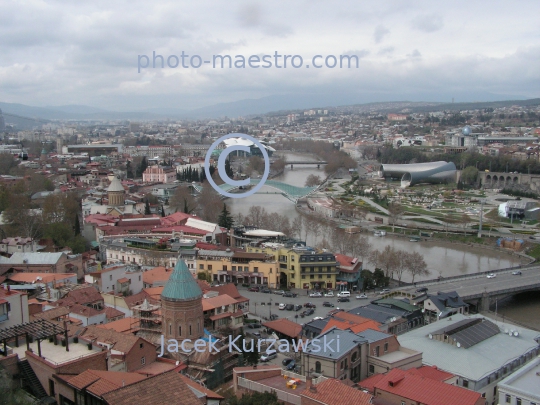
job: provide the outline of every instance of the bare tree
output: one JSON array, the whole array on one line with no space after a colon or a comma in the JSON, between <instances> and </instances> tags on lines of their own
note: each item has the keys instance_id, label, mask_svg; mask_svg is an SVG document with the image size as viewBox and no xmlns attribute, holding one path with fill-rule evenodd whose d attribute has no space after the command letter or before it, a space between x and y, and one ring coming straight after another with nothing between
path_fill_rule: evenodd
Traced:
<instances>
[{"instance_id":1,"label":"bare tree","mask_svg":"<svg viewBox=\"0 0 540 405\"><path fill-rule=\"evenodd\" d=\"M303 217L299 214L293 221L291 225L292 235L301 238L303 225Z\"/></svg>"},{"instance_id":2,"label":"bare tree","mask_svg":"<svg viewBox=\"0 0 540 405\"><path fill-rule=\"evenodd\" d=\"M459 217L459 222L463 228L464 234L465 236L466 232L466 229L470 221L470 217L465 213L464 212L460 218Z\"/></svg>"},{"instance_id":3,"label":"bare tree","mask_svg":"<svg viewBox=\"0 0 540 405\"><path fill-rule=\"evenodd\" d=\"M222 203L221 197L212 187L207 181L204 185L200 195L198 199L198 210L201 217L206 221L216 223L220 214L223 202Z\"/></svg>"},{"instance_id":4,"label":"bare tree","mask_svg":"<svg viewBox=\"0 0 540 405\"><path fill-rule=\"evenodd\" d=\"M257 227L262 227L263 218L266 212L264 208L260 206L251 206L248 211L247 221L249 225L251 225Z\"/></svg>"},{"instance_id":5,"label":"bare tree","mask_svg":"<svg viewBox=\"0 0 540 405\"><path fill-rule=\"evenodd\" d=\"M430 272L427 267L427 265L423 257L420 253L416 252L406 253L406 269L412 276L412 284L416 276L429 276Z\"/></svg>"},{"instance_id":6,"label":"bare tree","mask_svg":"<svg viewBox=\"0 0 540 405\"><path fill-rule=\"evenodd\" d=\"M370 258L370 262L374 264L378 268L384 271L386 277L393 278L394 273L399 265L398 251L394 248L390 246L386 246L382 251L376 250L372 251Z\"/></svg>"},{"instance_id":7,"label":"bare tree","mask_svg":"<svg viewBox=\"0 0 540 405\"><path fill-rule=\"evenodd\" d=\"M182 185L177 188L174 195L169 199L169 207L176 212L179 211L186 213L192 213L195 209L197 205L195 199L192 195L189 186L184 186Z\"/></svg>"},{"instance_id":8,"label":"bare tree","mask_svg":"<svg viewBox=\"0 0 540 405\"><path fill-rule=\"evenodd\" d=\"M388 205L389 218L392 224L392 232L396 231L395 230L395 224L403 214L404 213L404 209L402 205L396 202L393 202Z\"/></svg>"},{"instance_id":9,"label":"bare tree","mask_svg":"<svg viewBox=\"0 0 540 405\"><path fill-rule=\"evenodd\" d=\"M320 176L314 174L310 174L307 178L305 183L305 187L312 187L320 185L322 182L322 180Z\"/></svg>"}]
</instances>

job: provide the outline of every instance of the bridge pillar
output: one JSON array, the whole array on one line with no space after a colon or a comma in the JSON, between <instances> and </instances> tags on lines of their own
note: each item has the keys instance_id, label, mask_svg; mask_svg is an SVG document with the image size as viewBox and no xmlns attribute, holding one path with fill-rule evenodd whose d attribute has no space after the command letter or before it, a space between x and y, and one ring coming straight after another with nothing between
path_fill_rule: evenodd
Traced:
<instances>
[{"instance_id":1,"label":"bridge pillar","mask_svg":"<svg viewBox=\"0 0 540 405\"><path fill-rule=\"evenodd\" d=\"M318 164L317 167L317 169L320 169L320 164Z\"/></svg>"},{"instance_id":2,"label":"bridge pillar","mask_svg":"<svg viewBox=\"0 0 540 405\"><path fill-rule=\"evenodd\" d=\"M293 164L291 164L291 169L293 169Z\"/></svg>"},{"instance_id":3,"label":"bridge pillar","mask_svg":"<svg viewBox=\"0 0 540 405\"><path fill-rule=\"evenodd\" d=\"M482 295L482 297L480 303L480 308L478 308L482 311L489 311L490 301L490 297L485 291Z\"/></svg>"}]
</instances>

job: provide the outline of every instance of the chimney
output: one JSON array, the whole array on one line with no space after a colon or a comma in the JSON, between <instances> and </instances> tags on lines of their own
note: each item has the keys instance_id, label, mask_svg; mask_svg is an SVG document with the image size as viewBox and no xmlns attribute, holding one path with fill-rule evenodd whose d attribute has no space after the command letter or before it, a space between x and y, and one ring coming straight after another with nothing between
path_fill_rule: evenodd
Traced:
<instances>
[{"instance_id":1,"label":"chimney","mask_svg":"<svg viewBox=\"0 0 540 405\"><path fill-rule=\"evenodd\" d=\"M306 377L306 389L310 389L312 385L312 378L310 377Z\"/></svg>"},{"instance_id":2,"label":"chimney","mask_svg":"<svg viewBox=\"0 0 540 405\"><path fill-rule=\"evenodd\" d=\"M315 385L311 385L309 388L310 392L315 393L317 393L317 390Z\"/></svg>"}]
</instances>

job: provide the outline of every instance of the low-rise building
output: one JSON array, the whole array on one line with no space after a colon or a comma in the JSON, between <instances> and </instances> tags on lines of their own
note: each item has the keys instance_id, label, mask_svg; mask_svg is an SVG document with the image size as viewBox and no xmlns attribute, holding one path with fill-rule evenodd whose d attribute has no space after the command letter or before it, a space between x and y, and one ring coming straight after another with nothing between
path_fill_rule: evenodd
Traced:
<instances>
[{"instance_id":1,"label":"low-rise building","mask_svg":"<svg viewBox=\"0 0 540 405\"><path fill-rule=\"evenodd\" d=\"M397 337L403 347L423 352L423 361L425 365L433 365L445 371L459 376L458 386L471 389L481 394L489 404L498 401L497 383L510 374L535 358L540 352L540 333L520 327L494 321L479 315L466 316L461 314L457 314L445 319L410 331Z\"/></svg>"},{"instance_id":2,"label":"low-rise building","mask_svg":"<svg viewBox=\"0 0 540 405\"><path fill-rule=\"evenodd\" d=\"M540 385L538 384L540 379L540 357L537 357L536 359L499 382L498 386L499 396L499 405L536 405L540 404Z\"/></svg>"},{"instance_id":3,"label":"low-rise building","mask_svg":"<svg viewBox=\"0 0 540 405\"><path fill-rule=\"evenodd\" d=\"M30 320L29 316L28 297L27 293L11 290L9 286L0 287L0 329L4 329L24 323Z\"/></svg>"},{"instance_id":4,"label":"low-rise building","mask_svg":"<svg viewBox=\"0 0 540 405\"><path fill-rule=\"evenodd\" d=\"M139 268L128 265L113 265L104 267L100 271L96 271L89 274L85 275L85 281L98 287L99 291L104 293L111 292L128 295L139 293L143 288L143 271Z\"/></svg>"},{"instance_id":5,"label":"low-rise building","mask_svg":"<svg viewBox=\"0 0 540 405\"><path fill-rule=\"evenodd\" d=\"M79 278L83 277L82 255L77 255L67 254L63 252L28 252L24 253L20 252L15 252L8 258L0 256L0 275L4 274L10 270L14 270L31 273L31 272L46 273L76 273Z\"/></svg>"},{"instance_id":6,"label":"low-rise building","mask_svg":"<svg viewBox=\"0 0 540 405\"><path fill-rule=\"evenodd\" d=\"M154 165L152 166L148 166L143 175L143 182L149 183L153 182L164 183L173 183L176 179L176 171L173 167L165 166Z\"/></svg>"},{"instance_id":7,"label":"low-rise building","mask_svg":"<svg viewBox=\"0 0 540 405\"><path fill-rule=\"evenodd\" d=\"M0 248L0 252L11 254L18 252L23 252L21 253L30 252L37 252L41 247L34 238L14 237L1 239Z\"/></svg>"}]
</instances>

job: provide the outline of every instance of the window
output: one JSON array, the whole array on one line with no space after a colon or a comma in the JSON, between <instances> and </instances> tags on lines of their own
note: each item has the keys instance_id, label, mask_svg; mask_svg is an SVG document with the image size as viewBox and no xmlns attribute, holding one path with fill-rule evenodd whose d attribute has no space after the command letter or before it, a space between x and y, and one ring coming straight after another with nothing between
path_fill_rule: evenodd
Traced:
<instances>
[{"instance_id":1,"label":"window","mask_svg":"<svg viewBox=\"0 0 540 405\"><path fill-rule=\"evenodd\" d=\"M172 324L169 324L169 335L172 335Z\"/></svg>"},{"instance_id":2,"label":"window","mask_svg":"<svg viewBox=\"0 0 540 405\"><path fill-rule=\"evenodd\" d=\"M212 265L208 265L208 270L212 270Z\"/></svg>"},{"instance_id":3,"label":"window","mask_svg":"<svg viewBox=\"0 0 540 405\"><path fill-rule=\"evenodd\" d=\"M258 270L259 272L258 267L254 267L254 272L258 272Z\"/></svg>"},{"instance_id":4,"label":"window","mask_svg":"<svg viewBox=\"0 0 540 405\"><path fill-rule=\"evenodd\" d=\"M506 393L505 399L505 403L509 403L507 404L511 403L511 396L507 394Z\"/></svg>"},{"instance_id":5,"label":"window","mask_svg":"<svg viewBox=\"0 0 540 405\"><path fill-rule=\"evenodd\" d=\"M401 401L401 405L406 405L405 401Z\"/></svg>"},{"instance_id":6,"label":"window","mask_svg":"<svg viewBox=\"0 0 540 405\"><path fill-rule=\"evenodd\" d=\"M344 361L341 361L340 365L340 369L343 369L344 367Z\"/></svg>"},{"instance_id":7,"label":"window","mask_svg":"<svg viewBox=\"0 0 540 405\"><path fill-rule=\"evenodd\" d=\"M321 364L318 360L315 364L315 372L317 373L321 373Z\"/></svg>"},{"instance_id":8,"label":"window","mask_svg":"<svg viewBox=\"0 0 540 405\"><path fill-rule=\"evenodd\" d=\"M140 343L139 346L141 350L143 347L143 343Z\"/></svg>"},{"instance_id":9,"label":"window","mask_svg":"<svg viewBox=\"0 0 540 405\"><path fill-rule=\"evenodd\" d=\"M384 352L386 353L388 350L388 345L387 341L384 345Z\"/></svg>"},{"instance_id":10,"label":"window","mask_svg":"<svg viewBox=\"0 0 540 405\"><path fill-rule=\"evenodd\" d=\"M270 268L269 274L272 274L272 268Z\"/></svg>"},{"instance_id":11,"label":"window","mask_svg":"<svg viewBox=\"0 0 540 405\"><path fill-rule=\"evenodd\" d=\"M236 266L232 266L232 271L236 271Z\"/></svg>"},{"instance_id":12,"label":"window","mask_svg":"<svg viewBox=\"0 0 540 405\"><path fill-rule=\"evenodd\" d=\"M227 271L227 265L223 265L223 271Z\"/></svg>"},{"instance_id":13,"label":"window","mask_svg":"<svg viewBox=\"0 0 540 405\"><path fill-rule=\"evenodd\" d=\"M484 393L486 392L482 393L481 397L482 395L482 398L486 398L486 393Z\"/></svg>"},{"instance_id":14,"label":"window","mask_svg":"<svg viewBox=\"0 0 540 405\"><path fill-rule=\"evenodd\" d=\"M192 328L190 324L189 326L189 334L191 337L192 333Z\"/></svg>"},{"instance_id":15,"label":"window","mask_svg":"<svg viewBox=\"0 0 540 405\"><path fill-rule=\"evenodd\" d=\"M110 275L110 281L112 281L112 275Z\"/></svg>"},{"instance_id":16,"label":"window","mask_svg":"<svg viewBox=\"0 0 540 405\"><path fill-rule=\"evenodd\" d=\"M181 337L182 333L182 327L180 326L178 326L178 333Z\"/></svg>"},{"instance_id":17,"label":"window","mask_svg":"<svg viewBox=\"0 0 540 405\"><path fill-rule=\"evenodd\" d=\"M464 388L468 388L469 384L468 385L468 380L463 379L465 380L462 381L462 385Z\"/></svg>"},{"instance_id":18,"label":"window","mask_svg":"<svg viewBox=\"0 0 540 405\"><path fill-rule=\"evenodd\" d=\"M371 374L375 372L374 367L374 365L369 365L369 373Z\"/></svg>"},{"instance_id":19,"label":"window","mask_svg":"<svg viewBox=\"0 0 540 405\"><path fill-rule=\"evenodd\" d=\"M521 398L516 398L516 405L522 405L522 401Z\"/></svg>"},{"instance_id":20,"label":"window","mask_svg":"<svg viewBox=\"0 0 540 405\"><path fill-rule=\"evenodd\" d=\"M200 264L199 267L200 270L204 270L204 265L202 264Z\"/></svg>"},{"instance_id":21,"label":"window","mask_svg":"<svg viewBox=\"0 0 540 405\"><path fill-rule=\"evenodd\" d=\"M145 357L141 357L141 365L145 365Z\"/></svg>"},{"instance_id":22,"label":"window","mask_svg":"<svg viewBox=\"0 0 540 405\"><path fill-rule=\"evenodd\" d=\"M375 356L378 357L379 357L380 353L380 346L376 346L375 351Z\"/></svg>"}]
</instances>

